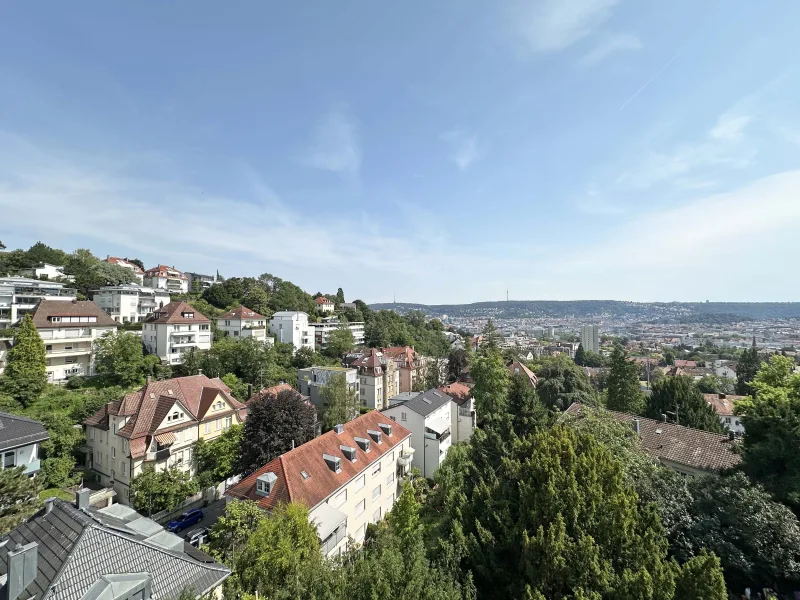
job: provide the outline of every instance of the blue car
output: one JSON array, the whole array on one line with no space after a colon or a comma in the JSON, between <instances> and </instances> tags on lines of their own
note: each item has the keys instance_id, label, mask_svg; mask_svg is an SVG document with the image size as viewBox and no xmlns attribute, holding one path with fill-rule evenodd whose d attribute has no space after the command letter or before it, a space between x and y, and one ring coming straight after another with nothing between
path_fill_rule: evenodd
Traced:
<instances>
[{"instance_id":1,"label":"blue car","mask_svg":"<svg viewBox=\"0 0 800 600\"><path fill-rule=\"evenodd\" d=\"M186 512L177 519L173 520L168 523L167 530L171 532L177 532L187 528L200 522L203 518L203 511L199 509L193 509Z\"/></svg>"}]
</instances>

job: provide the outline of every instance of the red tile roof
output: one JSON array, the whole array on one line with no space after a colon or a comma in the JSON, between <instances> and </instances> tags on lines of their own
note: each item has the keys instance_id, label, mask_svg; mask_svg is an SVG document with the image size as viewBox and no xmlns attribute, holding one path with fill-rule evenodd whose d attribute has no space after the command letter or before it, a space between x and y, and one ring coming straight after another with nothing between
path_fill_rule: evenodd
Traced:
<instances>
[{"instance_id":1,"label":"red tile roof","mask_svg":"<svg viewBox=\"0 0 800 600\"><path fill-rule=\"evenodd\" d=\"M372 411L344 424L344 433L338 434L332 430L280 456L251 474L225 493L234 498L254 500L263 509L267 510L285 502L299 502L313 508L362 472L374 461L390 452L395 447L410 437L410 431L377 411ZM392 426L392 436L383 435L381 444L371 441L369 454L364 453L356 442L355 437L371 439L367 430L380 431L381 422ZM278 476L273 491L268 498L256 494L256 479L268 471ZM334 474L323 458L323 453L342 458L341 471ZM356 463L351 462L343 456L340 445L356 448ZM303 470L310 476L305 479L301 474Z\"/></svg>"},{"instance_id":2,"label":"red tile roof","mask_svg":"<svg viewBox=\"0 0 800 600\"><path fill-rule=\"evenodd\" d=\"M510 375L514 376L513 375L517 373L520 373L524 375L529 379L531 386L536 386L538 381L536 375L525 365L519 361L511 361L507 366Z\"/></svg>"},{"instance_id":3,"label":"red tile roof","mask_svg":"<svg viewBox=\"0 0 800 600\"><path fill-rule=\"evenodd\" d=\"M359 374L374 376L382 375L383 369L381 358L377 349L371 348L367 353L354 361L350 366L354 368L358 369Z\"/></svg>"},{"instance_id":4,"label":"red tile roof","mask_svg":"<svg viewBox=\"0 0 800 600\"><path fill-rule=\"evenodd\" d=\"M216 318L219 320L265 320L266 317L244 306L239 306Z\"/></svg>"},{"instance_id":5,"label":"red tile roof","mask_svg":"<svg viewBox=\"0 0 800 600\"><path fill-rule=\"evenodd\" d=\"M132 269L136 274L143 275L144 271L137 265L126 260L121 258L109 256L105 262L121 266Z\"/></svg>"},{"instance_id":6,"label":"red tile roof","mask_svg":"<svg viewBox=\"0 0 800 600\"><path fill-rule=\"evenodd\" d=\"M730 416L734 414L734 402L745 397L740 395L713 394L704 394L704 398L709 405L712 406L719 416Z\"/></svg>"},{"instance_id":7,"label":"red tile roof","mask_svg":"<svg viewBox=\"0 0 800 600\"><path fill-rule=\"evenodd\" d=\"M331 304L331 305L335 304L334 302L329 299L325 297L320 297L316 298L315 303L319 305L327 304Z\"/></svg>"},{"instance_id":8,"label":"red tile roof","mask_svg":"<svg viewBox=\"0 0 800 600\"><path fill-rule=\"evenodd\" d=\"M455 382L440 387L439 390L450 396L456 403L460 404L472 397L472 389L467 385L460 382Z\"/></svg>"},{"instance_id":9,"label":"red tile roof","mask_svg":"<svg viewBox=\"0 0 800 600\"><path fill-rule=\"evenodd\" d=\"M679 367L688 367L692 368L697 367L697 363L696 361L677 359L675 360L674 361L674 366Z\"/></svg>"},{"instance_id":10,"label":"red tile roof","mask_svg":"<svg viewBox=\"0 0 800 600\"><path fill-rule=\"evenodd\" d=\"M183 301L174 301L169 303L157 310L144 321L145 323L162 324L181 324L210 323L210 320L196 309ZM186 313L192 313L194 318L187 318L182 315Z\"/></svg>"},{"instance_id":11,"label":"red tile roof","mask_svg":"<svg viewBox=\"0 0 800 600\"><path fill-rule=\"evenodd\" d=\"M166 277L188 280L188 277L173 267L171 267L164 265L159 265L145 271L144 275L149 278L155 277L159 277L168 278Z\"/></svg>"},{"instance_id":12,"label":"red tile roof","mask_svg":"<svg viewBox=\"0 0 800 600\"><path fill-rule=\"evenodd\" d=\"M398 366L408 368L413 367L417 356L416 350L409 346L402 346L398 347L390 347L382 349L382 353L386 356L395 360Z\"/></svg>"},{"instance_id":13,"label":"red tile roof","mask_svg":"<svg viewBox=\"0 0 800 600\"><path fill-rule=\"evenodd\" d=\"M98 327L118 327L119 324L110 317L92 301L69 301L41 300L38 305L32 317L36 329L59 328ZM95 323L79 322L53 322L48 319L52 317L84 317L96 317Z\"/></svg>"}]
</instances>

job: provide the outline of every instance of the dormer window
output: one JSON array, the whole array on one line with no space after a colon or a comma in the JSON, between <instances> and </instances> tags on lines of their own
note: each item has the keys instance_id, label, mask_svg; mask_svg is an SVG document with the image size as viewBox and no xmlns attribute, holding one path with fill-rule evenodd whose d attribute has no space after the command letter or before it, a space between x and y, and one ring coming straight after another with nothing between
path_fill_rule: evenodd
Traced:
<instances>
[{"instance_id":1,"label":"dormer window","mask_svg":"<svg viewBox=\"0 0 800 600\"><path fill-rule=\"evenodd\" d=\"M189 319L193 319L194 317L194 312L183 312L182 315L183 318Z\"/></svg>"},{"instance_id":2,"label":"dormer window","mask_svg":"<svg viewBox=\"0 0 800 600\"><path fill-rule=\"evenodd\" d=\"M58 316L51 316L50 319L51 322L60 322L62 321L62 317Z\"/></svg>"},{"instance_id":3,"label":"dormer window","mask_svg":"<svg viewBox=\"0 0 800 600\"><path fill-rule=\"evenodd\" d=\"M359 447L367 454L370 450L371 441L369 439L358 437L354 437L355 440Z\"/></svg>"},{"instance_id":4,"label":"dormer window","mask_svg":"<svg viewBox=\"0 0 800 600\"><path fill-rule=\"evenodd\" d=\"M392 425L384 423L380 423L379 426L384 433L389 437L392 437Z\"/></svg>"},{"instance_id":5,"label":"dormer window","mask_svg":"<svg viewBox=\"0 0 800 600\"><path fill-rule=\"evenodd\" d=\"M382 433L381 431L373 430L368 430L368 432L367 432L370 436L377 444L381 444L382 442Z\"/></svg>"},{"instance_id":6,"label":"dormer window","mask_svg":"<svg viewBox=\"0 0 800 600\"><path fill-rule=\"evenodd\" d=\"M256 494L260 496L269 497L274 488L274 486L277 480L277 476L272 472L268 472L257 477L256 484Z\"/></svg>"},{"instance_id":7,"label":"dormer window","mask_svg":"<svg viewBox=\"0 0 800 600\"><path fill-rule=\"evenodd\" d=\"M344 457L352 462L356 462L357 455L356 448L344 445L340 445L340 449L342 452Z\"/></svg>"},{"instance_id":8,"label":"dormer window","mask_svg":"<svg viewBox=\"0 0 800 600\"><path fill-rule=\"evenodd\" d=\"M327 454L323 454L323 458L327 465L329 469L335 473L341 473L341 458L333 456Z\"/></svg>"}]
</instances>

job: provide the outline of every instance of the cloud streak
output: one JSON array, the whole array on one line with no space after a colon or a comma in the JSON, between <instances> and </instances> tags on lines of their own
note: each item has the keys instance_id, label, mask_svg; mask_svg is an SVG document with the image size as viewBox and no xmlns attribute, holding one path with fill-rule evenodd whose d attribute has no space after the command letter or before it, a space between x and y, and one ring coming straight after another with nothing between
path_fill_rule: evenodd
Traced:
<instances>
[{"instance_id":1,"label":"cloud streak","mask_svg":"<svg viewBox=\"0 0 800 600\"><path fill-rule=\"evenodd\" d=\"M358 176L362 162L362 152L358 122L342 107L336 107L329 112L315 127L312 133L311 140L303 160L306 165L319 169L349 176Z\"/></svg>"},{"instance_id":2,"label":"cloud streak","mask_svg":"<svg viewBox=\"0 0 800 600\"><path fill-rule=\"evenodd\" d=\"M522 5L518 5L515 18L520 33L531 49L537 52L559 52L587 36L608 19L618 0L539 0L534 2L526 2Z\"/></svg>"},{"instance_id":3,"label":"cloud streak","mask_svg":"<svg viewBox=\"0 0 800 600\"><path fill-rule=\"evenodd\" d=\"M621 105L619 111L623 110L632 102L672 64L676 60L683 50L683 48L681 48L652 76L639 88Z\"/></svg>"}]
</instances>

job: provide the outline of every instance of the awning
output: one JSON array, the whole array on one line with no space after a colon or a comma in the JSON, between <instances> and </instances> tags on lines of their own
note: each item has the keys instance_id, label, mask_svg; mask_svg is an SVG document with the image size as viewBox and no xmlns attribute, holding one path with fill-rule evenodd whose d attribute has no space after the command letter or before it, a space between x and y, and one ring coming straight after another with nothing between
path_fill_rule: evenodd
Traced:
<instances>
[{"instance_id":1,"label":"awning","mask_svg":"<svg viewBox=\"0 0 800 600\"><path fill-rule=\"evenodd\" d=\"M164 445L170 444L176 441L176 437L173 431L172 432L164 433L156 435L155 438L156 441L161 444Z\"/></svg>"},{"instance_id":2,"label":"awning","mask_svg":"<svg viewBox=\"0 0 800 600\"><path fill-rule=\"evenodd\" d=\"M327 503L322 503L317 507L309 517L310 522L316 527L319 539L323 541L341 524L347 520L347 515Z\"/></svg>"},{"instance_id":3,"label":"awning","mask_svg":"<svg viewBox=\"0 0 800 600\"><path fill-rule=\"evenodd\" d=\"M450 427L450 423L448 419L444 417L440 417L426 424L427 428L439 434L443 434L444 432L448 431Z\"/></svg>"}]
</instances>

